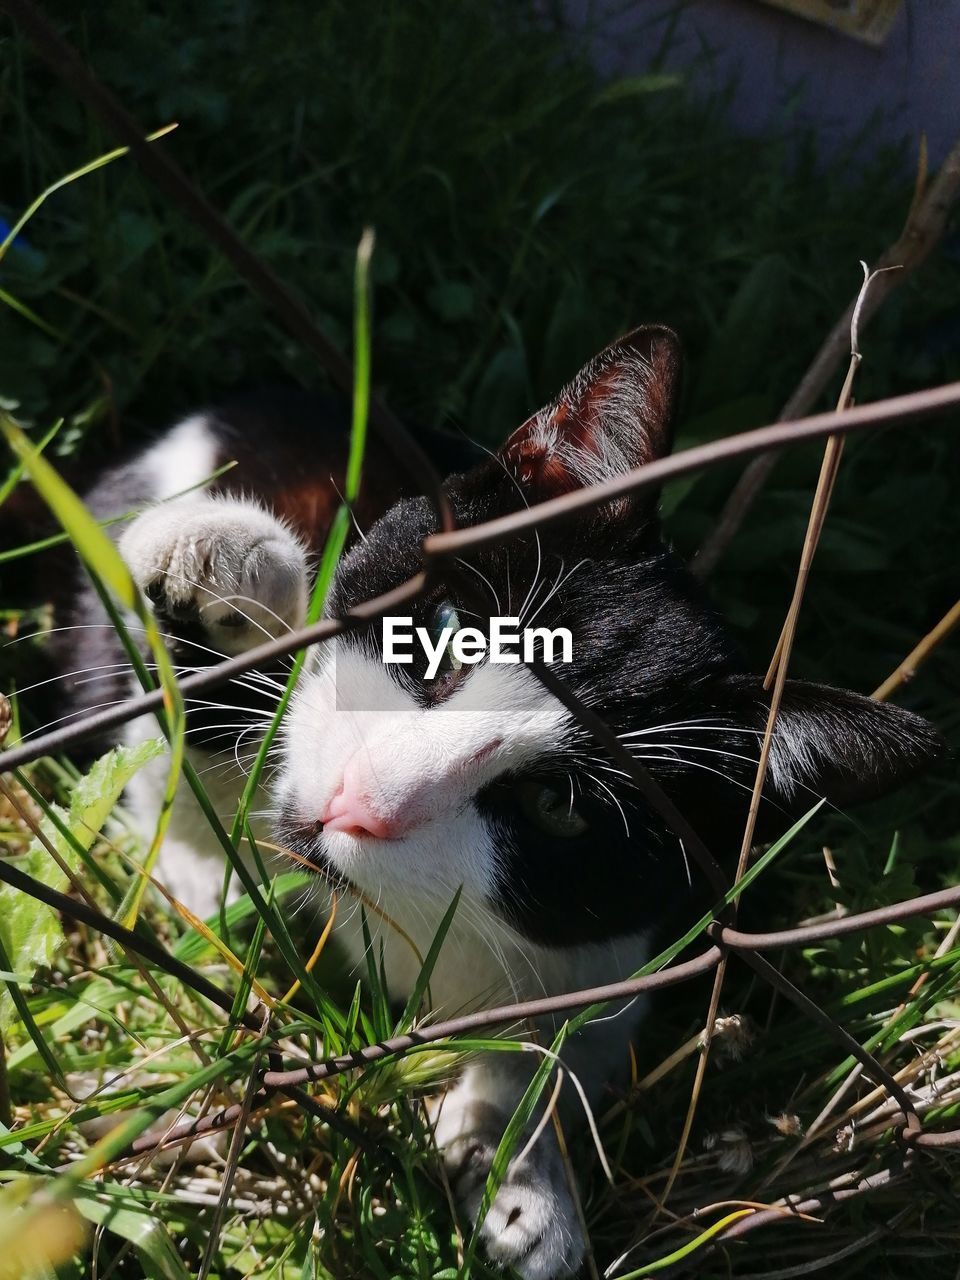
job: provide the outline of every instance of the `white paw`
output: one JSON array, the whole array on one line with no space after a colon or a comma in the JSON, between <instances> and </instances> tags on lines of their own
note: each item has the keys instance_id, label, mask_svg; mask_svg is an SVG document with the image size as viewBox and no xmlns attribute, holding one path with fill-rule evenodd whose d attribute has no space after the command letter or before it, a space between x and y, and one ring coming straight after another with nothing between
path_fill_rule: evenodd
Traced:
<instances>
[{"instance_id":1,"label":"white paw","mask_svg":"<svg viewBox=\"0 0 960 1280\"><path fill-rule=\"evenodd\" d=\"M480 1239L489 1260L504 1268L510 1267L525 1280L555 1280L576 1275L583 1260L586 1247L577 1211L569 1190L559 1151L550 1134L543 1134L529 1154L512 1162L480 1229ZM452 1189L473 1224L477 1221L487 1177L503 1128L502 1124L482 1132L462 1133L444 1146L444 1126L441 1119L435 1128Z\"/></svg>"},{"instance_id":2,"label":"white paw","mask_svg":"<svg viewBox=\"0 0 960 1280\"><path fill-rule=\"evenodd\" d=\"M119 548L136 581L162 617L179 621L200 621L211 636L213 647L225 652L239 652L301 623L306 610L306 554L292 533L276 518L252 502L199 496L150 507L133 521L120 537Z\"/></svg>"}]
</instances>

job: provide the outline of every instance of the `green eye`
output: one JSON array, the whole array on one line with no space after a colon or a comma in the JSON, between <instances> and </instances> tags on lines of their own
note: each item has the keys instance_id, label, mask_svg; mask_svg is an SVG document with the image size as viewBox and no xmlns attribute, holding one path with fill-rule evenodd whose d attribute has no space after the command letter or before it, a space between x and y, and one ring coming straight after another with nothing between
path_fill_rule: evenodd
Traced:
<instances>
[{"instance_id":1,"label":"green eye","mask_svg":"<svg viewBox=\"0 0 960 1280\"><path fill-rule=\"evenodd\" d=\"M590 825L573 804L571 793L549 783L527 781L520 784L518 791L521 810L532 823L548 834L563 838L572 838L583 834Z\"/></svg>"},{"instance_id":2,"label":"green eye","mask_svg":"<svg viewBox=\"0 0 960 1280\"><path fill-rule=\"evenodd\" d=\"M464 664L452 652L452 639L461 628L459 616L452 602L444 601L435 609L430 628L431 638L435 645L442 636L444 629L449 628L450 634L441 658L437 673L438 677L459 671Z\"/></svg>"}]
</instances>

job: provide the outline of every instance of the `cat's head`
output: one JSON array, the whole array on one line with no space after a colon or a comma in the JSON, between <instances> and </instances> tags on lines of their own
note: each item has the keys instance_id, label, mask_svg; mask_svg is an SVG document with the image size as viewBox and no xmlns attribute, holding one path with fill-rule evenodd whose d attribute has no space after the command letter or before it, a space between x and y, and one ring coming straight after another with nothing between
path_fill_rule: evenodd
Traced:
<instances>
[{"instance_id":1,"label":"cat's head","mask_svg":"<svg viewBox=\"0 0 960 1280\"><path fill-rule=\"evenodd\" d=\"M589 941L637 931L666 916L687 891L690 870L685 852L614 763L522 663L459 665L448 655L432 680L418 645L409 665L386 664L379 625L326 646L302 683L287 723L279 795L287 841L376 898L447 902L461 884L467 900L500 916L529 938L548 944ZM470 553L456 564L462 585L439 586L404 612L433 638L446 626L472 626L489 635L491 617L519 617L522 626L569 629L572 659L554 668L578 698L602 716L678 805L718 858L727 860L739 847L768 704L760 679L744 671L734 643L692 579L660 538L655 495L647 490L566 522ZM640 466L669 452L680 370L679 342L670 330L652 326L629 333L596 356L554 400L520 427L486 463L445 483L458 526L473 525ZM937 734L914 714L824 686L788 681L776 731L758 836L780 832L822 797L842 806L878 795L922 767L937 749ZM398 585L419 571L421 540L437 526L430 502L416 498L396 504L351 551L339 567L331 608L335 614Z\"/></svg>"}]
</instances>

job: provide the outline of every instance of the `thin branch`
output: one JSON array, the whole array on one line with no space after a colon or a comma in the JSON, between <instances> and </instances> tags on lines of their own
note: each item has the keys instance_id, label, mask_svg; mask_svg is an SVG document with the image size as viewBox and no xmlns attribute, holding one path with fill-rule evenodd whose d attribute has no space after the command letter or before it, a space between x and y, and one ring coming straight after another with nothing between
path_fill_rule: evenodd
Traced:
<instances>
[{"instance_id":1,"label":"thin branch","mask_svg":"<svg viewBox=\"0 0 960 1280\"><path fill-rule=\"evenodd\" d=\"M181 679L178 687L187 695L215 688L237 676L308 646L362 626L399 606L410 602L423 594L427 583L426 575L418 574L392 590L354 607L345 617L325 619L261 645ZM0 754L0 773L13 770L44 756L57 754L71 744L93 734L117 727L143 714L163 710L163 690L157 689L121 701L115 706L85 715L80 720L29 740Z\"/></svg>"},{"instance_id":2,"label":"thin branch","mask_svg":"<svg viewBox=\"0 0 960 1280\"><path fill-rule=\"evenodd\" d=\"M843 438L850 432L924 421L960 406L960 382L857 409L796 421L826 386L849 339L851 362L840 407L846 409L853 374L860 357L858 332L898 281L887 275L868 295L865 288L837 324L783 412L781 423L692 449L617 478L470 529L457 531L439 478L423 452L382 404L371 404L371 420L404 468L427 482L440 530L422 544L425 572L352 610L346 618L325 620L182 680L184 693L208 689L257 666L353 628L369 625L383 614L422 595L439 576L451 577L453 557L466 550L494 544L572 517L671 478L738 458L754 457L694 567L701 576L718 560L776 461L778 450L795 443L829 436L791 605L767 679L775 685L736 879L744 872L802 595L836 474ZM634 979L480 1011L411 1031L333 1058L283 1069L276 1046L269 1049L270 1067L260 1080L256 1063L246 1083L243 1102L174 1127L160 1143L144 1134L133 1148L146 1153L234 1125L230 1167L234 1168L251 1115L278 1090L303 1109L368 1149L373 1145L343 1117L303 1091L300 1086L471 1031L607 1002L675 985L717 968L700 1069L704 1067L727 954L735 951L768 983L785 994L848 1050L888 1093L904 1119L903 1142L928 1147L960 1146L960 1131L924 1133L906 1090L868 1051L758 953L845 934L960 904L960 887L856 915L769 934L746 934L717 919L707 930L714 944L692 959ZM353 381L351 364L316 326L306 308L239 238L165 153L144 143L140 126L93 76L28 0L0 0L63 80L128 145L146 173L214 243L293 334L318 357L336 384L349 394ZM125 929L88 903L73 901L0 860L0 880L101 931L231 1014L231 996L140 933ZM902 267L900 279L925 259L941 235L960 185L960 141L927 189L921 181L901 239L881 258L879 273ZM547 667L534 672L628 771L669 826L679 832L715 888L724 889L719 865L652 778L623 749L606 724L580 702ZM136 697L0 755L0 770L10 769L53 752L93 732L118 725L161 706L161 690ZM885 697L959 620L960 602L874 695ZM831 1193L836 1201L884 1186L909 1166L909 1154L900 1166ZM759 1212L726 1230L727 1239L787 1214L782 1209ZM264 1036L268 1024L253 1014L243 1014L242 1025ZM796 1213L822 1210L826 1197L794 1207ZM229 1192L229 1176L217 1208L221 1217ZM212 1265L214 1231L201 1270Z\"/></svg>"},{"instance_id":3,"label":"thin branch","mask_svg":"<svg viewBox=\"0 0 960 1280\"><path fill-rule=\"evenodd\" d=\"M806 588L837 476L844 443L842 437L832 433L827 440L810 512L791 599L783 625L764 683L764 688L770 691L770 701L734 879L735 886L743 879L754 842L756 826L797 626ZM680 1170L690 1137L708 1063L728 960L724 954L716 969L707 1012L704 1036L681 1136L660 1204L668 1199ZM874 278L865 263L861 263L864 279L852 313L849 335L849 365L837 406L837 413L848 411L854 379L862 359L859 347L858 324ZM732 914L736 913L736 898L732 904Z\"/></svg>"},{"instance_id":4,"label":"thin branch","mask_svg":"<svg viewBox=\"0 0 960 1280\"><path fill-rule=\"evenodd\" d=\"M777 423L700 445L654 461L605 482L571 492L478 526L427 536L424 546L430 555L456 555L481 546L493 545L535 528L540 529L700 469L832 435L845 435L881 427L903 426L950 413L960 405L960 383L953 383L848 409L817 414L796 421Z\"/></svg>"},{"instance_id":5,"label":"thin branch","mask_svg":"<svg viewBox=\"0 0 960 1280\"><path fill-rule=\"evenodd\" d=\"M882 684L871 695L874 700L884 701L915 676L917 669L960 623L960 600L958 600L942 619L923 638Z\"/></svg>"},{"instance_id":6,"label":"thin branch","mask_svg":"<svg viewBox=\"0 0 960 1280\"><path fill-rule=\"evenodd\" d=\"M323 1060L289 1072L265 1074L264 1083L269 1087L322 1079L376 1061L389 1054L405 1052L431 1042L493 1026L633 997L639 993L672 986L713 969L723 949L764 952L840 937L872 927L886 926L917 916L924 916L960 905L960 885L903 902L809 926L766 933L744 933L718 922L709 929L716 944L692 960L666 967L656 973L601 986L475 1012L417 1029L411 1033L374 1044L340 1057Z\"/></svg>"},{"instance_id":7,"label":"thin branch","mask_svg":"<svg viewBox=\"0 0 960 1280\"><path fill-rule=\"evenodd\" d=\"M716 967L724 947L745 952L772 950L792 945L804 945L960 905L960 887L955 887L863 913L789 930L766 933L744 933L717 923L713 930L720 945L711 946L697 957L642 977L480 1011L435 1024L355 1050L349 1054L284 1070L271 1070L265 1073L254 1102L265 1100L271 1090L291 1091L302 1085L373 1063L389 1055L406 1053L427 1044L485 1028L632 997L639 993L675 986ZM228 1013L233 1009L230 996L148 938L123 928L104 914L47 887L0 858L0 880L47 903L64 914L108 935L187 985ZM177 1127L164 1139L164 1147L232 1125L241 1113L239 1104ZM956 1145L960 1134L919 1135L911 1140L921 1145ZM254 1013L244 1015L244 1025L258 1033L261 1024ZM133 1145L140 1153L155 1144L143 1137Z\"/></svg>"},{"instance_id":8,"label":"thin branch","mask_svg":"<svg viewBox=\"0 0 960 1280\"><path fill-rule=\"evenodd\" d=\"M816 1197L811 1197L798 1203L790 1202L786 1204L787 1214L780 1208L761 1211L732 1225L717 1238L720 1242L738 1238L762 1226L775 1222L803 1221L803 1216L820 1215L833 1206L872 1192L888 1188L906 1172L909 1166L910 1159L909 1154L902 1162L868 1176L860 1178L852 1185L833 1188Z\"/></svg>"},{"instance_id":9,"label":"thin branch","mask_svg":"<svg viewBox=\"0 0 960 1280\"><path fill-rule=\"evenodd\" d=\"M740 957L773 987L788 998L812 1021L816 1022L829 1035L841 1044L861 1065L865 1073L884 1089L900 1108L904 1120L903 1138L908 1140L919 1134L921 1126L919 1118L907 1093L882 1064L836 1021L764 958L752 948L740 950ZM952 1134L952 1141L945 1145L956 1145L956 1136Z\"/></svg>"},{"instance_id":10,"label":"thin branch","mask_svg":"<svg viewBox=\"0 0 960 1280\"><path fill-rule=\"evenodd\" d=\"M42 902L72 919L110 937L126 949L141 956L162 971L174 977L229 1015L233 1008L233 996L178 959L143 932L128 929L87 903L70 898L17 868L11 859L0 859L0 881ZM260 1024L254 1014L243 1014L242 1020L249 1029L258 1031Z\"/></svg>"}]
</instances>

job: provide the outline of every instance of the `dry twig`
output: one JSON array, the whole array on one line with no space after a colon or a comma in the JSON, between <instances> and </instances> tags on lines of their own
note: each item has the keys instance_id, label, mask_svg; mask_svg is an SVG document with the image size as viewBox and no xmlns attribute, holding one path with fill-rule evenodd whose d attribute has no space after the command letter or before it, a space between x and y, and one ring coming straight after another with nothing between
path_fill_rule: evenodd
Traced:
<instances>
[{"instance_id":1,"label":"dry twig","mask_svg":"<svg viewBox=\"0 0 960 1280\"><path fill-rule=\"evenodd\" d=\"M754 838L773 740L802 603L837 475L843 447L843 437L833 434L828 437L811 509L790 604L764 683L764 688L772 692L734 880L738 885L745 873ZM689 1103L676 1154L662 1199L669 1197L687 1148L706 1071L726 970L726 956L722 956L716 971L707 1014L705 1032ZM870 293L870 285L880 272L871 273L865 263L861 263L864 279L851 314L849 333L849 365L836 409L837 414L847 412L851 401L853 382L862 358L859 345L859 322ZM806 999L784 979L772 985L795 1000ZM807 1013L817 1017L815 1007L805 1009ZM746 956L748 963L754 964L754 958ZM875 1071L879 1064L871 1063Z\"/></svg>"},{"instance_id":2,"label":"dry twig","mask_svg":"<svg viewBox=\"0 0 960 1280\"><path fill-rule=\"evenodd\" d=\"M899 665L891 675L870 695L878 701L884 701L915 676L917 669L960 623L960 601L959 599L943 618L923 638Z\"/></svg>"}]
</instances>

